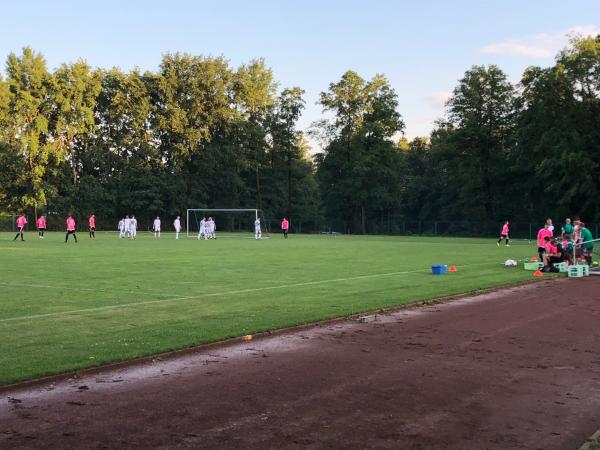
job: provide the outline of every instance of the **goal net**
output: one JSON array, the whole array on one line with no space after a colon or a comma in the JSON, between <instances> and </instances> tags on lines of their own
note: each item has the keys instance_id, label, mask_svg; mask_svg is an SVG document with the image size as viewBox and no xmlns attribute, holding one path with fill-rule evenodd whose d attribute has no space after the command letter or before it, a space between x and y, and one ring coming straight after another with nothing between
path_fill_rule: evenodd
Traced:
<instances>
[{"instance_id":1,"label":"goal net","mask_svg":"<svg viewBox=\"0 0 600 450\"><path fill-rule=\"evenodd\" d=\"M216 225L215 235L219 237L239 237L254 238L255 226L255 220L260 217L263 222L260 209L187 209L186 219L187 237L198 237L201 231L201 223L203 219L208 220L211 216ZM261 229L264 238L266 232L265 223L261 223Z\"/></svg>"}]
</instances>

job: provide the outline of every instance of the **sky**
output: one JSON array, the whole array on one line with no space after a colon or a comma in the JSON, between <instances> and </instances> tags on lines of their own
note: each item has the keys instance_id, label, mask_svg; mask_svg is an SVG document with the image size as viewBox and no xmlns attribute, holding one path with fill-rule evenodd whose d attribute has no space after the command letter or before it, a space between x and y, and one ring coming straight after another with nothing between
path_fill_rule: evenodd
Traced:
<instances>
[{"instance_id":1,"label":"sky","mask_svg":"<svg viewBox=\"0 0 600 450\"><path fill-rule=\"evenodd\" d=\"M295 86L305 89L306 108L298 125L305 130L322 116L322 109L317 103L320 93L350 68L368 79L379 73L385 74L398 95L399 111L405 120L407 138L428 135L436 119L443 116L445 102L460 78L474 64L496 64L507 73L511 81L518 82L525 68L531 65L550 66L558 51L566 46L569 33L600 34L600 0L505 0L501 1L483 0L360 1L354 0L256 0L202 1L106 0L95 2L30 0L26 2L9 1L2 5L3 25L0 29L0 60L28 45L44 55L50 69L83 58L94 67L157 70L163 53L178 52L226 57L234 67L260 57L265 58L281 88Z\"/></svg>"}]
</instances>

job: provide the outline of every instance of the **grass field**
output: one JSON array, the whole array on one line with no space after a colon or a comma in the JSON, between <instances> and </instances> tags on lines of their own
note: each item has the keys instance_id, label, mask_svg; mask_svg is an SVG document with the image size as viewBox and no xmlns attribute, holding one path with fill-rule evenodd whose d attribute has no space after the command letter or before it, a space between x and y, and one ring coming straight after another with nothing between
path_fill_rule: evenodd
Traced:
<instances>
[{"instance_id":1,"label":"grass field","mask_svg":"<svg viewBox=\"0 0 600 450\"><path fill-rule=\"evenodd\" d=\"M503 260L534 255L535 247L524 243L500 248L490 239L400 237L292 236L287 241L277 235L259 242L252 239L228 238L206 241L184 238L177 241L169 233L157 241L148 234L141 235L137 241L118 239L115 234L98 233L96 241L79 232L79 243L64 243L63 233L48 233L45 240L40 240L32 233L27 233L25 242L12 242L12 234L0 232L0 384L83 368L232 337L438 297L531 279L531 271L503 268ZM431 275L431 263L456 264L459 272L437 277Z\"/></svg>"}]
</instances>

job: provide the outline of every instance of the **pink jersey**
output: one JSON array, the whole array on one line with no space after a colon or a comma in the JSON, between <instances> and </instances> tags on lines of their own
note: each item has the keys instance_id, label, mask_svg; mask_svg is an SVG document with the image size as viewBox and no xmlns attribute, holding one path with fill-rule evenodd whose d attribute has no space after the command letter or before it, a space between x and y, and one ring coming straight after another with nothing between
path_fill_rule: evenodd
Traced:
<instances>
[{"instance_id":1,"label":"pink jersey","mask_svg":"<svg viewBox=\"0 0 600 450\"><path fill-rule=\"evenodd\" d=\"M556 255L557 253L557 247L548 242L545 246L546 252L551 255Z\"/></svg>"},{"instance_id":2,"label":"pink jersey","mask_svg":"<svg viewBox=\"0 0 600 450\"><path fill-rule=\"evenodd\" d=\"M289 226L289 224L288 220L283 220L281 224L282 231L283 230L288 230Z\"/></svg>"},{"instance_id":3,"label":"pink jersey","mask_svg":"<svg viewBox=\"0 0 600 450\"><path fill-rule=\"evenodd\" d=\"M75 221L72 217L68 217L66 221L67 229L67 231L75 231Z\"/></svg>"},{"instance_id":4,"label":"pink jersey","mask_svg":"<svg viewBox=\"0 0 600 450\"><path fill-rule=\"evenodd\" d=\"M23 228L27 222L26 217L23 215L22 215L17 218L17 227L19 228Z\"/></svg>"},{"instance_id":5,"label":"pink jersey","mask_svg":"<svg viewBox=\"0 0 600 450\"><path fill-rule=\"evenodd\" d=\"M43 229L41 228L45 229L46 227L46 222L44 217L40 217L39 219L38 217L37 224L38 228Z\"/></svg>"},{"instance_id":6,"label":"pink jersey","mask_svg":"<svg viewBox=\"0 0 600 450\"><path fill-rule=\"evenodd\" d=\"M551 238L553 236L551 231L545 228L541 228L543 229L540 229L537 235L537 239L538 247L540 248L544 248L546 243L545 242L544 238L547 237Z\"/></svg>"},{"instance_id":7,"label":"pink jersey","mask_svg":"<svg viewBox=\"0 0 600 450\"><path fill-rule=\"evenodd\" d=\"M508 224L504 224L502 228L501 234L504 235L508 235L509 233L509 226Z\"/></svg>"},{"instance_id":8,"label":"pink jersey","mask_svg":"<svg viewBox=\"0 0 600 450\"><path fill-rule=\"evenodd\" d=\"M93 216L92 215L89 219L89 227L91 228L95 228L95 217Z\"/></svg>"}]
</instances>

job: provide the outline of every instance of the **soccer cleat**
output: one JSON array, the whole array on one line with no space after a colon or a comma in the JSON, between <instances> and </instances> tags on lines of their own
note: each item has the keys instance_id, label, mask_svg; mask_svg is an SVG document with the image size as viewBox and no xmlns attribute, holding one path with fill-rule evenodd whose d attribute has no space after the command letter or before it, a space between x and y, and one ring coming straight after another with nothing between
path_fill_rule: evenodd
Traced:
<instances>
[{"instance_id":1,"label":"soccer cleat","mask_svg":"<svg viewBox=\"0 0 600 450\"><path fill-rule=\"evenodd\" d=\"M510 244L506 244L506 247L510 247Z\"/></svg>"},{"instance_id":2,"label":"soccer cleat","mask_svg":"<svg viewBox=\"0 0 600 450\"><path fill-rule=\"evenodd\" d=\"M498 241L497 244L498 248L500 245Z\"/></svg>"}]
</instances>

